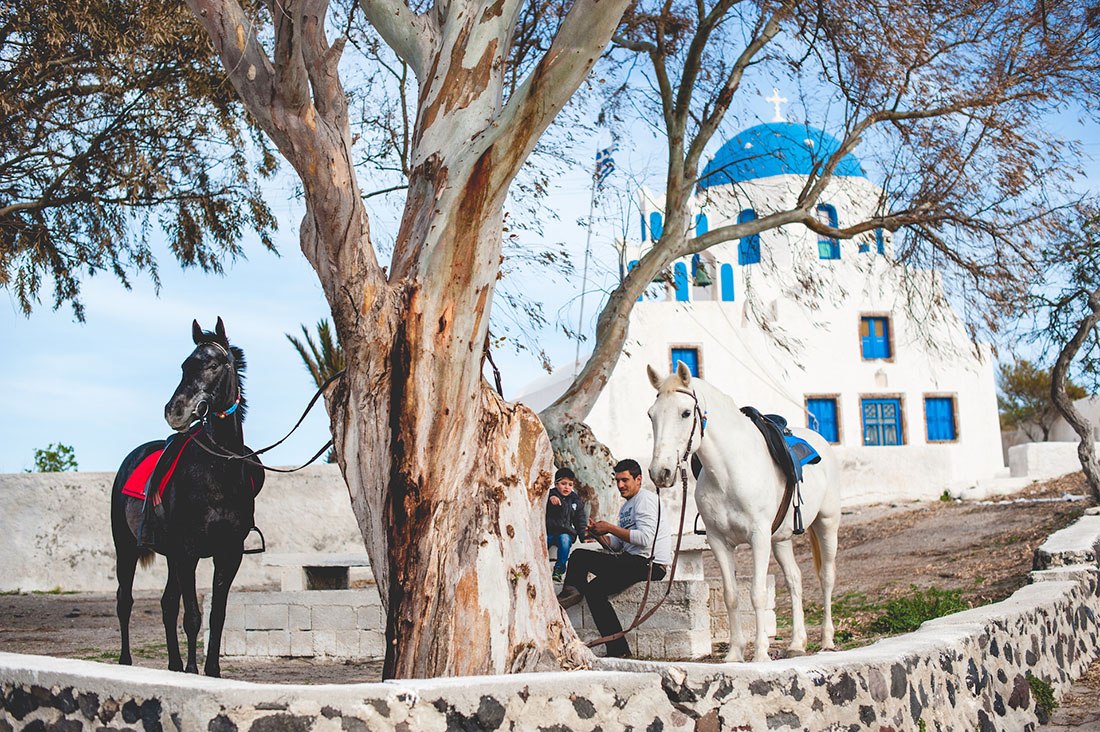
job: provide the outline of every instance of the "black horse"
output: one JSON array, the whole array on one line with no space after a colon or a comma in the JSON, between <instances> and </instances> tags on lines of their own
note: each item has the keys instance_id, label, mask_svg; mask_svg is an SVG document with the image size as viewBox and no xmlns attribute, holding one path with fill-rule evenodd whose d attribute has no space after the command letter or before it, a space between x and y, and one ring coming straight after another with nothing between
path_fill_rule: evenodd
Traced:
<instances>
[{"instance_id":1,"label":"black horse","mask_svg":"<svg viewBox=\"0 0 1100 732\"><path fill-rule=\"evenodd\" d=\"M169 572L161 602L169 659L169 669L197 673L196 640L201 624L201 610L196 593L195 572L199 558L213 557L214 566L209 639L204 670L207 676L220 676L219 656L228 592L241 563L245 538L253 526L254 500L263 483L263 468L212 454L246 454L242 426L246 408L242 385L245 364L243 351L227 342L223 322L219 317L214 333L202 331L196 320L193 324L194 352L182 363L182 380L165 407L165 420L178 433L168 440L148 442L131 452L121 464L112 488L111 514L118 580L117 607L122 642L119 663L130 665L129 622L133 602L132 589L136 563L151 564L154 551L167 557ZM176 629L181 596L184 604L183 624L188 644L187 665L183 666ZM148 502L133 496L135 484L144 484L136 493L149 493Z\"/></svg>"}]
</instances>

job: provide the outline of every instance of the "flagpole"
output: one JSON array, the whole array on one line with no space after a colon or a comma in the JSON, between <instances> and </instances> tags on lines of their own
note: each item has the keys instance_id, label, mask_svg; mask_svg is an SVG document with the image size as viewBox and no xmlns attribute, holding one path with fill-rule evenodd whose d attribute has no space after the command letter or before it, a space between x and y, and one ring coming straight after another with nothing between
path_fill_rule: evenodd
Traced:
<instances>
[{"instance_id":1,"label":"flagpole","mask_svg":"<svg viewBox=\"0 0 1100 732\"><path fill-rule=\"evenodd\" d=\"M580 313L578 322L576 351L575 356L573 378L575 379L579 371L579 355L581 340L581 331L583 327L584 299L587 286L587 274L593 225L594 203L596 195L596 181L599 174L598 168L594 177L593 175L588 218L588 222L585 253L582 272L582 288L580 296Z\"/></svg>"}]
</instances>

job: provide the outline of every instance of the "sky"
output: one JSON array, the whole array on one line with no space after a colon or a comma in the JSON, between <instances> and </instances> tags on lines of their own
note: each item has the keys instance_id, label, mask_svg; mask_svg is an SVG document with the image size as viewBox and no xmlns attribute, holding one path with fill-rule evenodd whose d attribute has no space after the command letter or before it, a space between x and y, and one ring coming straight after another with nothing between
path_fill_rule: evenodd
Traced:
<instances>
[{"instance_id":1,"label":"sky","mask_svg":"<svg viewBox=\"0 0 1100 732\"><path fill-rule=\"evenodd\" d=\"M298 226L304 209L286 179L271 186L269 201L281 224L276 239L279 255L268 253L253 236L244 240L245 258L226 264L224 276L182 269L163 249L159 259L162 286L158 295L145 275L134 276L131 292L109 275L85 279L82 290L87 322L77 323L67 305L54 312L47 302L25 318L7 289L0 291L0 474L33 469L34 451L59 442L72 447L81 471L114 471L134 446L170 434L162 409L179 382L181 362L192 351L191 320L210 330L221 315L231 343L244 349L248 363L246 389L250 409L245 426L246 441L253 449L276 442L293 426L316 389L286 336L329 315L319 282L298 248ZM630 207L631 192L640 181L650 183L663 164L662 142L646 127L621 143L603 205L599 206L591 246L593 256L584 288L580 276L586 243L586 231L580 224L588 211L591 169L578 170L557 179L550 200L560 219L546 222L541 240L528 232L532 245L564 243L578 271L570 278L543 273L519 275L506 286L542 300L551 325L535 337L554 367L573 362L578 348L555 324L561 320L576 329L581 312L580 293L585 291L583 332L591 335L604 297L617 281L617 259L612 243L638 216ZM282 445L264 456L268 465L294 466L310 458L329 438L327 417L320 403L299 430ZM522 393L524 386L545 373L533 353L505 347L494 352L507 398ZM1068 136L1084 140L1089 186L1100 191L1100 134L1095 125L1079 127L1073 114L1052 122ZM380 210L370 220L375 241L392 240L397 213ZM610 140L596 138L583 142L590 150L575 157L590 160ZM761 93L757 113L763 121L774 112ZM582 358L590 348L582 344Z\"/></svg>"}]
</instances>

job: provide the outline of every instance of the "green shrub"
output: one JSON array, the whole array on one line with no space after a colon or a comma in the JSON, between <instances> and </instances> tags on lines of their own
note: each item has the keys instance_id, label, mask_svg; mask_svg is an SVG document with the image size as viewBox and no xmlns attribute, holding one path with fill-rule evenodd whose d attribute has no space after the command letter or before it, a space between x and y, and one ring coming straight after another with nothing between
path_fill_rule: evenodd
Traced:
<instances>
[{"instance_id":1,"label":"green shrub","mask_svg":"<svg viewBox=\"0 0 1100 732\"><path fill-rule=\"evenodd\" d=\"M1054 697L1054 693L1050 684L1028 672L1027 677L1031 692L1035 699L1036 705L1041 708L1048 714L1060 705Z\"/></svg>"},{"instance_id":2,"label":"green shrub","mask_svg":"<svg viewBox=\"0 0 1100 732\"><path fill-rule=\"evenodd\" d=\"M73 448L61 443L49 444L45 449L35 449L34 454L35 472L63 472L78 469Z\"/></svg>"},{"instance_id":3,"label":"green shrub","mask_svg":"<svg viewBox=\"0 0 1100 732\"><path fill-rule=\"evenodd\" d=\"M912 591L911 595L894 598L887 603L884 612L870 624L871 629L876 632L885 633L901 633L914 631L925 621L969 608L961 596L961 590L942 591L932 586L923 592L915 585L909 585Z\"/></svg>"}]
</instances>

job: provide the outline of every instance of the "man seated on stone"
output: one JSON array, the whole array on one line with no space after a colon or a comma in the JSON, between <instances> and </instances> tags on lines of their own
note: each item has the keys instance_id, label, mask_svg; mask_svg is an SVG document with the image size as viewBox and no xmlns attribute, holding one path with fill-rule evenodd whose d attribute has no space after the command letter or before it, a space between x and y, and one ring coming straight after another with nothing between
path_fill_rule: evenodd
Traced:
<instances>
[{"instance_id":1,"label":"man seated on stone","mask_svg":"<svg viewBox=\"0 0 1100 732\"><path fill-rule=\"evenodd\" d=\"M575 483L575 474L569 467L557 469L554 486L550 490L545 516L548 546L557 546L557 552L553 574L553 582L562 582L572 544L584 535L586 527L585 512L583 502L574 491Z\"/></svg>"},{"instance_id":2,"label":"man seated on stone","mask_svg":"<svg viewBox=\"0 0 1100 732\"><path fill-rule=\"evenodd\" d=\"M652 577L654 581L662 579L672 559L672 542L667 518L662 515L658 523L660 500L656 494L641 487L641 467L637 461L627 458L614 466L615 483L625 502L620 510L618 525L602 521L588 521L588 535L607 538L610 551L575 551L568 566L562 591L557 597L562 607L569 608L585 597L600 637L620 633L622 627L608 597L645 580L649 574L651 551L653 558ZM631 656L625 637L606 642L607 655L613 657Z\"/></svg>"}]
</instances>

